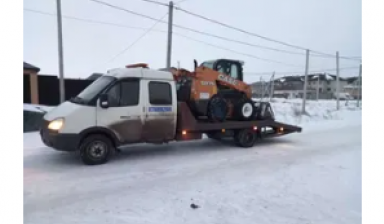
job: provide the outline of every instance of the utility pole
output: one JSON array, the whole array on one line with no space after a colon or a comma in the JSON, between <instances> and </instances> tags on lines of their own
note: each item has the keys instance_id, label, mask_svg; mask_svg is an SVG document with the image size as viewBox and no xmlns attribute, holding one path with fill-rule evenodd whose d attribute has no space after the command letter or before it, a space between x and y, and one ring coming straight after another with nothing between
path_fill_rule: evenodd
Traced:
<instances>
[{"instance_id":1,"label":"utility pole","mask_svg":"<svg viewBox=\"0 0 384 224\"><path fill-rule=\"evenodd\" d=\"M358 81L359 79L358 85L359 83L358 89L358 93L359 91L358 96L357 103L357 107L360 107L360 102L362 98L362 64L360 64L359 69L359 76Z\"/></svg>"},{"instance_id":2,"label":"utility pole","mask_svg":"<svg viewBox=\"0 0 384 224\"><path fill-rule=\"evenodd\" d=\"M274 91L274 80L275 72L273 72L273 73L270 80L270 95L269 102L271 102L272 97L273 99Z\"/></svg>"},{"instance_id":3,"label":"utility pole","mask_svg":"<svg viewBox=\"0 0 384 224\"><path fill-rule=\"evenodd\" d=\"M340 95L340 86L339 77L340 73L339 66L339 53L337 50L336 55L336 71L337 75L336 80L336 92L337 106L337 110L341 109L340 108L340 99L339 101Z\"/></svg>"},{"instance_id":4,"label":"utility pole","mask_svg":"<svg viewBox=\"0 0 384 224\"><path fill-rule=\"evenodd\" d=\"M61 5L61 0L56 0L57 4L57 18L58 38L58 50L59 70L59 83L60 97L60 101L62 104L65 100L65 94L64 75L64 62L63 49L62 30L62 24Z\"/></svg>"},{"instance_id":5,"label":"utility pole","mask_svg":"<svg viewBox=\"0 0 384 224\"><path fill-rule=\"evenodd\" d=\"M262 76L260 76L260 83L259 81L260 85L260 102L262 102L263 96L262 97L263 91L263 85L262 80Z\"/></svg>"},{"instance_id":6,"label":"utility pole","mask_svg":"<svg viewBox=\"0 0 384 224\"><path fill-rule=\"evenodd\" d=\"M172 45L172 37L173 19L173 11L174 5L172 1L170 1L169 4L168 22L168 33L167 50L166 67L167 68L169 69L171 67L171 63Z\"/></svg>"},{"instance_id":7,"label":"utility pole","mask_svg":"<svg viewBox=\"0 0 384 224\"><path fill-rule=\"evenodd\" d=\"M307 95L307 80L309 65L309 51L307 48L306 53L306 58L305 73L304 82L303 95L302 110L302 114L305 114L306 99Z\"/></svg>"},{"instance_id":8,"label":"utility pole","mask_svg":"<svg viewBox=\"0 0 384 224\"><path fill-rule=\"evenodd\" d=\"M320 73L318 76L317 83L316 98L317 102L319 99L319 95L320 81Z\"/></svg>"}]
</instances>

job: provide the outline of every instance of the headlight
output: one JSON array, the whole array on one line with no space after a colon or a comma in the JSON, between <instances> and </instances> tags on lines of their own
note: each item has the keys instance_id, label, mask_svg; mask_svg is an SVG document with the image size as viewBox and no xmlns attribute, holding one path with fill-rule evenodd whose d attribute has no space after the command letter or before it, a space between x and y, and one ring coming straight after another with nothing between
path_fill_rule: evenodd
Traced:
<instances>
[{"instance_id":1,"label":"headlight","mask_svg":"<svg viewBox=\"0 0 384 224\"><path fill-rule=\"evenodd\" d=\"M60 118L55 120L54 120L49 123L48 128L48 129L53 130L59 130L63 127L64 121L64 119Z\"/></svg>"}]
</instances>

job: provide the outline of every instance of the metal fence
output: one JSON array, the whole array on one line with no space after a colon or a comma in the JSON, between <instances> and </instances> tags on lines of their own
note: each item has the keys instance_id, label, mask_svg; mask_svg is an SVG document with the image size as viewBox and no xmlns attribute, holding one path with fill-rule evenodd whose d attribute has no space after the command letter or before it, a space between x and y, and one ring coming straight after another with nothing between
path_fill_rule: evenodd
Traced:
<instances>
[{"instance_id":1,"label":"metal fence","mask_svg":"<svg viewBox=\"0 0 384 224\"><path fill-rule=\"evenodd\" d=\"M57 76L42 75L38 75L38 104L50 106L55 106L60 104L59 80ZM65 100L68 100L73 97L77 95L90 84L94 81L93 80L75 79L64 79L65 89ZM24 75L24 103L31 103L31 96L30 79L30 75Z\"/></svg>"}]
</instances>

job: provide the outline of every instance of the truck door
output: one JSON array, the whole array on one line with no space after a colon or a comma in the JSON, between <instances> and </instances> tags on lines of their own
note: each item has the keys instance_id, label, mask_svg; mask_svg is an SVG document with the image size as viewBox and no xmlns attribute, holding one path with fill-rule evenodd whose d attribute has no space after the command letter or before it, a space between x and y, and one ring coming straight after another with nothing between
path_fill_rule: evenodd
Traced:
<instances>
[{"instance_id":1,"label":"truck door","mask_svg":"<svg viewBox=\"0 0 384 224\"><path fill-rule=\"evenodd\" d=\"M131 143L140 142L143 128L143 106L140 95L140 79L134 78L128 78L126 79L121 79L108 89L106 91L108 97L109 107L105 109L100 107L99 103L97 103L97 126L106 128L114 132L122 143Z\"/></svg>"},{"instance_id":2,"label":"truck door","mask_svg":"<svg viewBox=\"0 0 384 224\"><path fill-rule=\"evenodd\" d=\"M149 142L156 143L169 141L174 139L176 126L177 105L176 90L174 82L170 81L156 80L143 80L143 90L146 89L145 112L144 124L143 129L143 137L144 141Z\"/></svg>"}]
</instances>

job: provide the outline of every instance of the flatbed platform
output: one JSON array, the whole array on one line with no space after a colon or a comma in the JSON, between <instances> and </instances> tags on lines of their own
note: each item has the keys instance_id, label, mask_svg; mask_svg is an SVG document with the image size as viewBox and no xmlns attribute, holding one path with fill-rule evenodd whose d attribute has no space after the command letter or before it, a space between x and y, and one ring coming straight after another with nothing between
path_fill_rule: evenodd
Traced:
<instances>
[{"instance_id":1,"label":"flatbed platform","mask_svg":"<svg viewBox=\"0 0 384 224\"><path fill-rule=\"evenodd\" d=\"M302 132L302 128L298 126L291 125L276 121L272 119L255 120L249 121L230 121L218 122L200 121L196 120L188 106L185 102L178 102L178 109L176 135L176 140L179 141L201 139L203 134L213 135L217 136L219 133L223 136L231 136L235 135L237 130L242 130L246 129L253 130L257 137L260 138L275 137L293 133L297 132L298 133Z\"/></svg>"}]
</instances>

